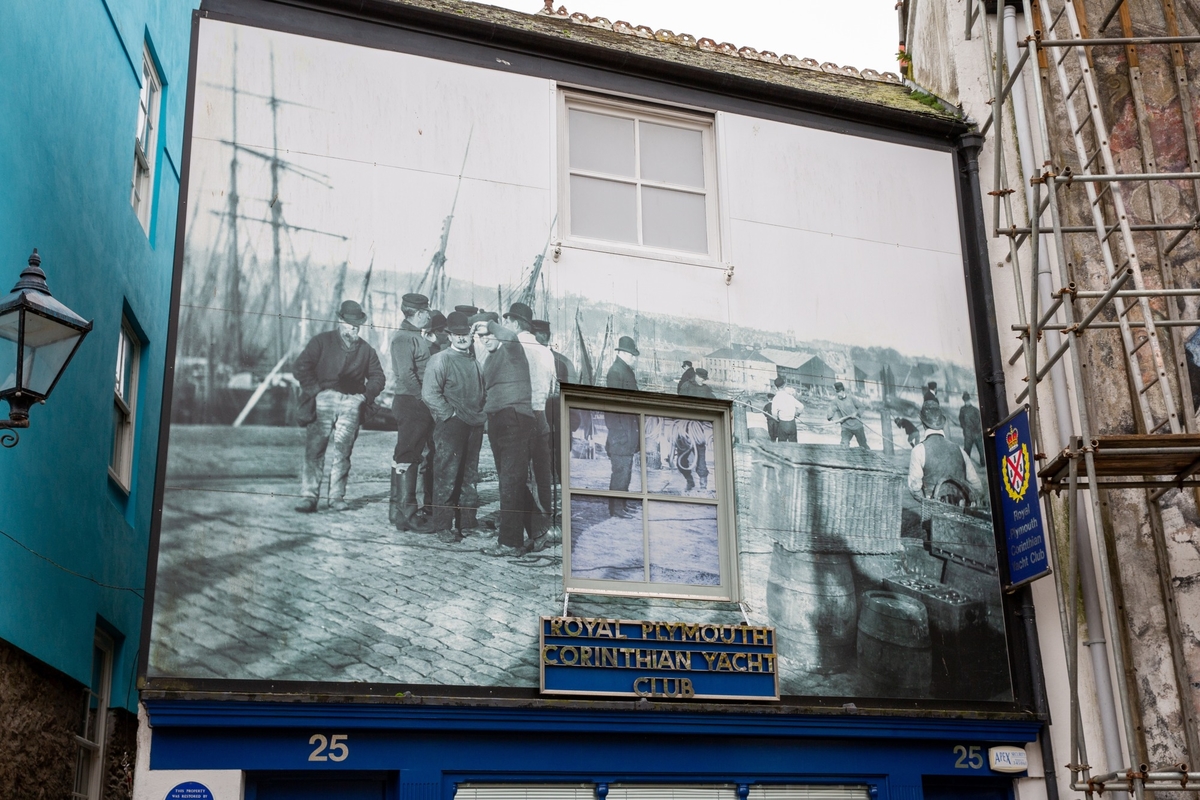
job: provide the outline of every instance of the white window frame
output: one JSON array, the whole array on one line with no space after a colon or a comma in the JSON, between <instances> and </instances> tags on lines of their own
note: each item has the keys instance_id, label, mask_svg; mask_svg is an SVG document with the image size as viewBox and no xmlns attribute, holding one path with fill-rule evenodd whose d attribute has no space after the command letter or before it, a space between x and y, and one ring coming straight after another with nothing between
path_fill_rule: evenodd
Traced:
<instances>
[{"instance_id":1,"label":"white window frame","mask_svg":"<svg viewBox=\"0 0 1200 800\"><path fill-rule=\"evenodd\" d=\"M634 467L641 470L640 491L618 492L605 489L571 488L571 425L560 425L561 448L563 563L564 591L570 594L586 594L702 600L721 602L739 602L737 543L732 448L732 409L730 401L648 394L640 396L593 387L563 386L559 418L569 421L571 409L694 419L713 422L713 468L707 480L716 493L713 499L656 493L648 490L646 459L646 432L644 422L639 421L640 450ZM577 495L593 498L622 498L645 503L650 500L714 505L717 509L720 573L720 584L712 587L654 582L649 579L649 523L647 514L642 514L645 581L631 581L579 578L572 575L571 501Z\"/></svg>"},{"instance_id":2,"label":"white window frame","mask_svg":"<svg viewBox=\"0 0 1200 800\"><path fill-rule=\"evenodd\" d=\"M103 791L108 712L110 708L114 650L114 642L110 637L98 629L94 634L92 675L95 679L97 668L99 686L89 685L84 689L84 713L81 733L75 737L78 749L74 787L71 796L75 800L100 800ZM89 732L89 721L93 724ZM95 664L97 657L101 663Z\"/></svg>"},{"instance_id":3,"label":"white window frame","mask_svg":"<svg viewBox=\"0 0 1200 800\"><path fill-rule=\"evenodd\" d=\"M131 204L145 232L149 234L154 191L156 160L159 136L160 105L162 90L162 82L148 45L144 45L143 54L142 82L139 92L137 124L135 134L133 173L131 183Z\"/></svg>"},{"instance_id":4,"label":"white window frame","mask_svg":"<svg viewBox=\"0 0 1200 800\"><path fill-rule=\"evenodd\" d=\"M561 246L718 268L722 266L722 244L715 114L669 108L645 102L618 99L563 89L558 92L558 212ZM705 200L708 253L701 253L661 248L642 244L590 238L573 234L571 222L570 179L573 174L637 184L637 221L639 241L642 227L641 186L657 186L704 194ZM575 169L570 166L570 110L577 110L635 120L635 142L634 163L636 178ZM693 187L681 187L644 180L640 177L640 131L637 120L652 123L698 130L702 136L704 175L704 188L701 193Z\"/></svg>"},{"instance_id":5,"label":"white window frame","mask_svg":"<svg viewBox=\"0 0 1200 800\"><path fill-rule=\"evenodd\" d=\"M140 370L141 342L123 315L118 342L114 388L114 423L112 449L110 454L109 475L127 494L131 489L131 480L135 431L139 395L138 374ZM128 386L124 386L127 361L128 365Z\"/></svg>"}]
</instances>

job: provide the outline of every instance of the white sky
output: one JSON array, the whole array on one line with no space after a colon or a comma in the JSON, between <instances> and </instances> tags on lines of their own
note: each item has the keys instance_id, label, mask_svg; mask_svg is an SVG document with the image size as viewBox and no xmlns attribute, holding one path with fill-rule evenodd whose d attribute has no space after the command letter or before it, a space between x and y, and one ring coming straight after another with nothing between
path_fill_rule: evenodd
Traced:
<instances>
[{"instance_id":1,"label":"white sky","mask_svg":"<svg viewBox=\"0 0 1200 800\"><path fill-rule=\"evenodd\" d=\"M897 72L895 56L899 39L895 0L752 0L746 3L727 0L556 0L555 9L564 4L570 13L579 12L675 32L771 51L781 55L785 53L862 69ZM531 13L541 9L542 0L487 0L488 4Z\"/></svg>"}]
</instances>

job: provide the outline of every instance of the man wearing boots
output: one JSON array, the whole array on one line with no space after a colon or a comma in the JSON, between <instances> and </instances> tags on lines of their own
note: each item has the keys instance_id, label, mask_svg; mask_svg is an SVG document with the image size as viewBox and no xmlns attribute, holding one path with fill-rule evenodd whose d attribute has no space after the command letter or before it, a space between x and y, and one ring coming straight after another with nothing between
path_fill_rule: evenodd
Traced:
<instances>
[{"instance_id":1,"label":"man wearing boots","mask_svg":"<svg viewBox=\"0 0 1200 800\"><path fill-rule=\"evenodd\" d=\"M397 423L397 442L394 452L388 519L401 531L428 532L428 526L417 516L418 504L417 497L418 467L434 426L434 420L422 399L422 384L430 355L430 347L422 332L429 324L431 315L428 298L416 293L402 296L401 308L404 318L400 329L392 339L390 349L395 386L392 411Z\"/></svg>"},{"instance_id":2,"label":"man wearing boots","mask_svg":"<svg viewBox=\"0 0 1200 800\"><path fill-rule=\"evenodd\" d=\"M531 445L535 433L529 366L524 348L514 332L495 321L481 320L475 326L476 334L488 353L483 368L488 436L496 465L500 497L498 544L481 551L491 556L511 556L542 549L548 544L547 521L536 511L536 504L528 486L531 463ZM526 545L524 535L528 529L531 541Z\"/></svg>"},{"instance_id":3,"label":"man wearing boots","mask_svg":"<svg viewBox=\"0 0 1200 800\"><path fill-rule=\"evenodd\" d=\"M385 386L385 376L375 349L359 337L360 326L366 321L366 316L358 302L347 300L339 307L337 329L319 334L311 339L294 364L293 373L301 388L298 422L306 426L306 443L301 492L304 501L295 509L305 514L317 511L320 485L324 474L325 456L331 443L329 498L332 510L341 511L348 507L344 499L352 449L357 437L363 407L372 403Z\"/></svg>"},{"instance_id":4,"label":"man wearing boots","mask_svg":"<svg viewBox=\"0 0 1200 800\"><path fill-rule=\"evenodd\" d=\"M433 473L434 494L433 501L432 527L440 540L450 543L461 542L465 509L459 509L467 463L477 460L483 437L485 391L482 373L471 351L472 330L468 317L462 312L454 311L446 318L449 347L434 354L426 368L421 397L436 420L433 435L434 468Z\"/></svg>"},{"instance_id":5,"label":"man wearing boots","mask_svg":"<svg viewBox=\"0 0 1200 800\"><path fill-rule=\"evenodd\" d=\"M551 433L547 419L546 409L547 401L552 397L557 398L559 392L555 361L551 349L538 341L532 330L532 311L528 305L515 301L504 316L503 326L513 332L524 348L530 376L531 390L531 408L534 418L534 434L530 446L531 464L539 509L548 518L552 518L554 513L552 492L553 470L551 463Z\"/></svg>"}]
</instances>

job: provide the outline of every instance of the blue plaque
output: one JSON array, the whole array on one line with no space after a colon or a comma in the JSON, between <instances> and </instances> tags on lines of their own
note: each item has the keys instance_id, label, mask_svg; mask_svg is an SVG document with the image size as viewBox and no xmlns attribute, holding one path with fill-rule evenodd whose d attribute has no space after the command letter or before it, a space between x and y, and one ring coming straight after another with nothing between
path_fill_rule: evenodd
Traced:
<instances>
[{"instance_id":1,"label":"blue plaque","mask_svg":"<svg viewBox=\"0 0 1200 800\"><path fill-rule=\"evenodd\" d=\"M539 656L542 694L639 697L654 699L709 700L714 699L775 700L779 698L774 628L737 624L704 624L673 622L656 622L570 617L542 617Z\"/></svg>"},{"instance_id":2,"label":"blue plaque","mask_svg":"<svg viewBox=\"0 0 1200 800\"><path fill-rule=\"evenodd\" d=\"M1028 407L1023 407L993 430L993 435L1001 482L1001 509L1005 535L1005 547L1009 579L1008 591L1051 573L1044 523L1040 507L1036 476L1036 467L1033 457L1035 450L1029 427Z\"/></svg>"},{"instance_id":3,"label":"blue plaque","mask_svg":"<svg viewBox=\"0 0 1200 800\"><path fill-rule=\"evenodd\" d=\"M169 791L164 800L214 800L214 796L208 787L198 782L190 781L178 785Z\"/></svg>"}]
</instances>

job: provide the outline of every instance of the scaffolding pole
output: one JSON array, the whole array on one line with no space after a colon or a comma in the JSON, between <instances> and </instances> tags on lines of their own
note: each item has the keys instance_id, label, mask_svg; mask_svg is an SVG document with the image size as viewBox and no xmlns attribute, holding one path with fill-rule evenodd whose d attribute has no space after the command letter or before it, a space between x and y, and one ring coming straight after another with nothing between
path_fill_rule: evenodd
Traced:
<instances>
[{"instance_id":1,"label":"scaffolding pole","mask_svg":"<svg viewBox=\"0 0 1200 800\"><path fill-rule=\"evenodd\" d=\"M1179 619L1170 582L1171 566L1159 504L1169 492L1194 486L1200 508L1200 440L1190 388L1182 331L1200 326L1200 319L1180 314L1179 299L1200 296L1200 288L1176 288L1171 253L1200 227L1200 155L1183 46L1200 44L1200 36L1180 35L1171 0L1160 0L1169 35L1136 36L1127 0L1108 2L1098 32L1119 18L1123 36L1099 39L1089 33L1083 0L1020 0L1027 35L1019 58L1005 58L1005 31L997 17L994 41L983 0L968 0L965 37L969 40L978 21L987 64L990 112L980 130L993 141L992 237L1008 239L1006 263L1012 266L1018 322L1010 326L1023 343L1008 359L1010 366L1025 359L1025 387L1014 396L1017 403L1029 398L1034 441L1042 441L1039 412L1048 401L1037 386L1065 363L1078 393L1070 410L1078 420L1078 433L1046 469L1053 472L1043 491L1068 491L1066 575L1055 574L1071 698L1071 788L1084 793L1127 792L1138 800L1147 792L1200 790L1200 773L1189 771L1188 762L1200 757ZM1104 492L1121 489L1142 489L1152 534L1176 689L1184 725L1183 750L1178 763L1151 767L1137 762L1146 752L1127 640L1114 533L1106 518ZM1142 97L1137 47L1169 45L1188 156L1188 171L1160 171L1152 137L1153 122ZM1140 432L1133 437L1102 437L1094 433L1115 420L1090 418L1084 369L1090 367L1083 337L1091 332L1117 330L1130 387L1129 406ZM1029 76L1045 162L1034 174L1023 218L1018 218L1010 198L1024 187L1010 185L1006 159L1004 109L1035 63L1044 71ZM1124 47L1122 67L1129 75L1141 171L1130 171L1131 159L1114 159L1091 54L1093 47ZM1092 776L1082 722L1078 658L1081 644L1091 651L1102 720L1106 691L1122 725L1105 724L1108 771ZM1077 286L1088 279L1073 257L1079 236L1097 248L1105 270L1101 286ZM1167 212L1160 208L1152 186L1167 183L1189 186L1196 205ZM1126 205L1125 187L1149 184L1149 221L1134 221ZM1039 302L1039 275L1048 274L1050 257L1040 238L1050 234L1061 288ZM1151 236L1153 262L1142 263L1134 233ZM1039 350L1042 333L1061 332L1063 339L1043 358ZM1090 579L1091 529L1100 545L1098 577ZM1067 209L1083 208L1092 225L1066 221ZM1088 641L1080 643L1079 611L1088 622ZM1066 119L1064 137L1051 136L1052 123ZM1157 269L1157 280L1145 281L1144 268ZM1081 186L1087 203L1070 199ZM1109 655L1117 686L1108 683ZM1111 439L1136 439L1114 448ZM1088 580L1100 596L1089 600ZM1054 508L1046 502L1047 517L1052 520ZM1086 504L1087 520L1078 512Z\"/></svg>"}]
</instances>

